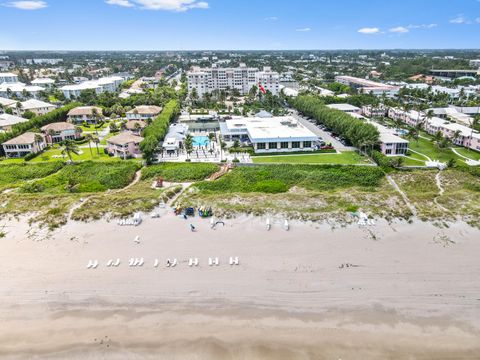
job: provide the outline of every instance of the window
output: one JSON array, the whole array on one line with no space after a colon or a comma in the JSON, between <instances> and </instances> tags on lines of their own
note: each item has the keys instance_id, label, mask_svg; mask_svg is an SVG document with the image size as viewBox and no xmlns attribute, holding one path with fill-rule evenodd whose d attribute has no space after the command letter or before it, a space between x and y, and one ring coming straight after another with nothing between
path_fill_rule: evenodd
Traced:
<instances>
[{"instance_id":1,"label":"window","mask_svg":"<svg viewBox=\"0 0 480 360\"><path fill-rule=\"evenodd\" d=\"M311 148L312 146L312 142L310 141L304 141L303 146L305 148Z\"/></svg>"},{"instance_id":2,"label":"window","mask_svg":"<svg viewBox=\"0 0 480 360\"><path fill-rule=\"evenodd\" d=\"M292 148L296 149L300 148L300 142L296 141L295 141L293 142L292 143Z\"/></svg>"},{"instance_id":3,"label":"window","mask_svg":"<svg viewBox=\"0 0 480 360\"><path fill-rule=\"evenodd\" d=\"M270 142L269 145L269 149L277 149L277 142Z\"/></svg>"},{"instance_id":4,"label":"window","mask_svg":"<svg viewBox=\"0 0 480 360\"><path fill-rule=\"evenodd\" d=\"M257 149L260 150L266 149L266 143L257 143Z\"/></svg>"},{"instance_id":5,"label":"window","mask_svg":"<svg viewBox=\"0 0 480 360\"><path fill-rule=\"evenodd\" d=\"M281 142L281 148L283 149L287 149L289 146L288 147L289 143L287 142Z\"/></svg>"}]
</instances>

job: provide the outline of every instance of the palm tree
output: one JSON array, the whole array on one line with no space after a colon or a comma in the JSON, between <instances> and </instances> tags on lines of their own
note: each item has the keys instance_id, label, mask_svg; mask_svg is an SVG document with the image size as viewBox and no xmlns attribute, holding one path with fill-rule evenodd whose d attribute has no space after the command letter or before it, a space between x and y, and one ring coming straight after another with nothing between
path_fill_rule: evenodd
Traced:
<instances>
[{"instance_id":1,"label":"palm tree","mask_svg":"<svg viewBox=\"0 0 480 360\"><path fill-rule=\"evenodd\" d=\"M47 133L50 139L51 144L53 145L53 141L54 143L53 139L56 133L53 129L49 129Z\"/></svg>"},{"instance_id":2,"label":"palm tree","mask_svg":"<svg viewBox=\"0 0 480 360\"><path fill-rule=\"evenodd\" d=\"M44 141L44 137L43 136L39 134L35 134L34 136L34 140L35 146L36 144L38 148L40 146L38 145Z\"/></svg>"},{"instance_id":3,"label":"palm tree","mask_svg":"<svg viewBox=\"0 0 480 360\"><path fill-rule=\"evenodd\" d=\"M71 163L73 162L71 154L73 153L77 155L79 155L80 152L78 146L74 141L70 140L65 140L64 143L64 147L62 151L62 155L66 155L65 154L68 156Z\"/></svg>"},{"instance_id":4,"label":"palm tree","mask_svg":"<svg viewBox=\"0 0 480 360\"><path fill-rule=\"evenodd\" d=\"M85 137L85 138L88 142L90 152L92 159L93 157L92 149L91 147L91 143L93 140L93 135L91 134L87 134Z\"/></svg>"},{"instance_id":5,"label":"palm tree","mask_svg":"<svg viewBox=\"0 0 480 360\"><path fill-rule=\"evenodd\" d=\"M187 153L187 157L189 156L193 149L193 137L189 134L187 134L184 140L184 147Z\"/></svg>"},{"instance_id":6,"label":"palm tree","mask_svg":"<svg viewBox=\"0 0 480 360\"><path fill-rule=\"evenodd\" d=\"M99 138L95 136L94 138L93 136L93 142L94 142L96 146L98 156L100 154L99 151L99 149L98 144L100 143L100 139Z\"/></svg>"}]
</instances>

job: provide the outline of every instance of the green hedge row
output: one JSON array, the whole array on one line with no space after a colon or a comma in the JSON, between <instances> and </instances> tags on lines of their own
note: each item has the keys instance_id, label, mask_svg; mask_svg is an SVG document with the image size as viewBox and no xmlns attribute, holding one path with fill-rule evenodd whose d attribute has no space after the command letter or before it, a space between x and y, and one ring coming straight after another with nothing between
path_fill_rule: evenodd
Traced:
<instances>
[{"instance_id":1,"label":"green hedge row","mask_svg":"<svg viewBox=\"0 0 480 360\"><path fill-rule=\"evenodd\" d=\"M299 96L290 100L290 104L303 114L314 119L319 123L323 124L339 135L343 136L347 139L355 146L359 148L365 147L369 147L377 145L379 141L379 132L374 126L351 116L339 110L327 108L322 100L316 97L304 95L306 96Z\"/></svg>"},{"instance_id":2,"label":"green hedge row","mask_svg":"<svg viewBox=\"0 0 480 360\"><path fill-rule=\"evenodd\" d=\"M168 132L170 122L175 118L179 111L179 105L177 100L170 100L165 106L161 114L155 118L151 124L145 128L143 133L144 139L140 144L140 148L143 153L145 160L146 158L147 163L151 163L154 157L159 142L162 141Z\"/></svg>"}]
</instances>

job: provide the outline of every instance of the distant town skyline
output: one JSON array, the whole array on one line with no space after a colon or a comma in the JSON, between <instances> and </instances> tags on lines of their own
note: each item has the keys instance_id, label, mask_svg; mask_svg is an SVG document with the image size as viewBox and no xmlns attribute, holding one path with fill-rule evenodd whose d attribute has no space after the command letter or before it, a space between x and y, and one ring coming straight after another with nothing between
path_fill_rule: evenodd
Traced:
<instances>
[{"instance_id":1,"label":"distant town skyline","mask_svg":"<svg viewBox=\"0 0 480 360\"><path fill-rule=\"evenodd\" d=\"M39 0L24 1L0 0L0 17L2 21L0 36L0 49L5 50L300 50L369 49L457 49L480 47L480 0L416 0L392 1L370 0L363 1L343 0L332 2L299 0L295 2L285 0L243 1L207 0L85 0L81 1Z\"/></svg>"}]
</instances>

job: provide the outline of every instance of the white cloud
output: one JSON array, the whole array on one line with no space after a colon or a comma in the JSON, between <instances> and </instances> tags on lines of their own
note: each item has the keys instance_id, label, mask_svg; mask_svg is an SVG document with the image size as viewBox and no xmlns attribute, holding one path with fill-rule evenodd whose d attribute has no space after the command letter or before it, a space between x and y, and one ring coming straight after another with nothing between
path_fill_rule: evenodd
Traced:
<instances>
[{"instance_id":1,"label":"white cloud","mask_svg":"<svg viewBox=\"0 0 480 360\"><path fill-rule=\"evenodd\" d=\"M208 2L193 0L133 0L137 3L143 7L141 8L152 10L164 10L178 12L183 12L188 10L196 8L205 9L209 8Z\"/></svg>"},{"instance_id":2,"label":"white cloud","mask_svg":"<svg viewBox=\"0 0 480 360\"><path fill-rule=\"evenodd\" d=\"M48 6L46 2L42 1L33 0L31 1L13 1L5 4L7 5L5 6L12 7L23 10L36 10L40 9L45 8Z\"/></svg>"},{"instance_id":3,"label":"white cloud","mask_svg":"<svg viewBox=\"0 0 480 360\"><path fill-rule=\"evenodd\" d=\"M434 23L430 23L432 24L426 24L412 25L408 25L407 28L410 29L431 29L437 27L438 25Z\"/></svg>"},{"instance_id":4,"label":"white cloud","mask_svg":"<svg viewBox=\"0 0 480 360\"><path fill-rule=\"evenodd\" d=\"M129 0L106 0L106 3L110 5L115 5L123 7L134 7L134 3L133 5Z\"/></svg>"},{"instance_id":5,"label":"white cloud","mask_svg":"<svg viewBox=\"0 0 480 360\"><path fill-rule=\"evenodd\" d=\"M458 15L458 16L450 20L450 23L455 24L466 24L470 23L469 20L462 15Z\"/></svg>"},{"instance_id":6,"label":"white cloud","mask_svg":"<svg viewBox=\"0 0 480 360\"><path fill-rule=\"evenodd\" d=\"M380 29L376 27L366 27L358 30L359 33L366 34L376 34L380 32Z\"/></svg>"},{"instance_id":7,"label":"white cloud","mask_svg":"<svg viewBox=\"0 0 480 360\"><path fill-rule=\"evenodd\" d=\"M301 32L307 32L311 31L311 28L307 27L303 28L299 28L294 31Z\"/></svg>"},{"instance_id":8,"label":"white cloud","mask_svg":"<svg viewBox=\"0 0 480 360\"><path fill-rule=\"evenodd\" d=\"M396 33L408 33L409 31L406 27L400 26L392 28L391 29L390 27L389 32Z\"/></svg>"},{"instance_id":9,"label":"white cloud","mask_svg":"<svg viewBox=\"0 0 480 360\"><path fill-rule=\"evenodd\" d=\"M474 20L478 23L480 23L480 17L478 17ZM479 0L479 2L480 2L480 1Z\"/></svg>"},{"instance_id":10,"label":"white cloud","mask_svg":"<svg viewBox=\"0 0 480 360\"><path fill-rule=\"evenodd\" d=\"M141 9L152 10L160 10L178 12L183 12L194 8L205 9L209 9L209 5L206 1L190 0L107 0L105 1L107 4L128 7L140 7Z\"/></svg>"},{"instance_id":11,"label":"white cloud","mask_svg":"<svg viewBox=\"0 0 480 360\"><path fill-rule=\"evenodd\" d=\"M267 17L263 20L268 21L277 21L278 19L278 17L274 16L269 16L271 17Z\"/></svg>"}]
</instances>

